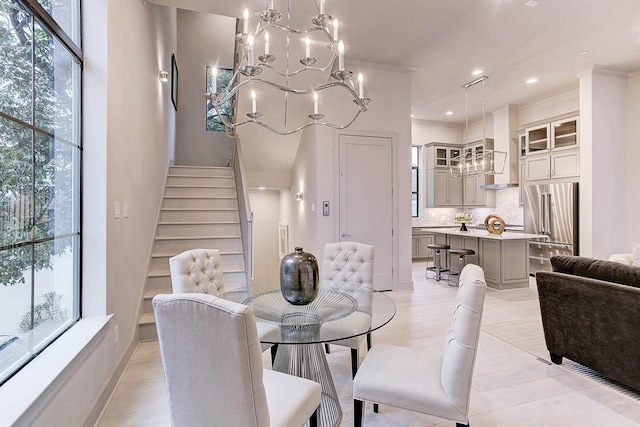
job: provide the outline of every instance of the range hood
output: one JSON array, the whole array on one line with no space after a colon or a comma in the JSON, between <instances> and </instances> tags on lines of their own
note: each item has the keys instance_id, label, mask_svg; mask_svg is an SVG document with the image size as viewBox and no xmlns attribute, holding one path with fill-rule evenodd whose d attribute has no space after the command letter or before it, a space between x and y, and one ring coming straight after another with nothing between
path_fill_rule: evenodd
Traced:
<instances>
[{"instance_id":1,"label":"range hood","mask_svg":"<svg viewBox=\"0 0 640 427\"><path fill-rule=\"evenodd\" d=\"M480 185L481 190L482 189L490 189L495 190L504 189L508 188L519 187L519 183L502 183L500 184L488 184Z\"/></svg>"}]
</instances>

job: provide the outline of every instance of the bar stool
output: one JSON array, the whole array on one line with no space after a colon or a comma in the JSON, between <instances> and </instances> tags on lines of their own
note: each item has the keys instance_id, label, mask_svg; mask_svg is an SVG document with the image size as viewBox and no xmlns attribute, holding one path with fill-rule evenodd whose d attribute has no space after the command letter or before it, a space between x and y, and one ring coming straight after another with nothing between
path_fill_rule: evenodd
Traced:
<instances>
[{"instance_id":1,"label":"bar stool","mask_svg":"<svg viewBox=\"0 0 640 427\"><path fill-rule=\"evenodd\" d=\"M434 263L431 267L427 266L425 273L425 275L428 279L428 272L433 270L434 274L434 279L438 281L442 280L442 272L446 272L449 271L448 264L448 258L447 253L450 248L450 246L446 244L440 244L434 243L432 244L428 244L426 248L432 249L433 253L433 257ZM445 251L445 268L441 268L441 251Z\"/></svg>"},{"instance_id":2,"label":"bar stool","mask_svg":"<svg viewBox=\"0 0 640 427\"><path fill-rule=\"evenodd\" d=\"M475 256L475 251L471 249L450 249L449 252L450 255L457 255L458 259L458 267L457 271L453 271L453 267L450 272L449 277L457 275L459 276L462 270L466 264L466 257Z\"/></svg>"}]
</instances>

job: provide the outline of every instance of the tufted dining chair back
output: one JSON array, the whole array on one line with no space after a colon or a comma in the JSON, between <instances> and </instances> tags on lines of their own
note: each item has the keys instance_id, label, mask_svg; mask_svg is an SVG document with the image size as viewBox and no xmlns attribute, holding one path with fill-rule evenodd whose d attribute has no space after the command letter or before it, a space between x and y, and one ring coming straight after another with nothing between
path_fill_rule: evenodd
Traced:
<instances>
[{"instance_id":1,"label":"tufted dining chair back","mask_svg":"<svg viewBox=\"0 0 640 427\"><path fill-rule=\"evenodd\" d=\"M322 326L325 330L335 328L339 329L344 334L348 335L348 331L358 331L365 330L370 327L371 319L372 293L367 288L373 288L374 272L374 246L356 242L325 243L321 272L321 289L342 290L355 298L358 304L355 312L346 317ZM359 363L359 348L364 338L360 335L331 343L351 348L352 373L354 377ZM371 347L371 335L367 334L368 349ZM328 343L325 348L330 351Z\"/></svg>"},{"instance_id":2,"label":"tufted dining chair back","mask_svg":"<svg viewBox=\"0 0 640 427\"><path fill-rule=\"evenodd\" d=\"M172 287L173 293L199 293L210 294L216 296L224 292L224 282L220 252L218 249L191 249L183 252L169 259Z\"/></svg>"},{"instance_id":3,"label":"tufted dining chair back","mask_svg":"<svg viewBox=\"0 0 640 427\"><path fill-rule=\"evenodd\" d=\"M371 287L373 286L374 266L374 246L356 242L338 242L325 244L323 258L321 278L323 284L338 288L344 284L349 283Z\"/></svg>"}]
</instances>

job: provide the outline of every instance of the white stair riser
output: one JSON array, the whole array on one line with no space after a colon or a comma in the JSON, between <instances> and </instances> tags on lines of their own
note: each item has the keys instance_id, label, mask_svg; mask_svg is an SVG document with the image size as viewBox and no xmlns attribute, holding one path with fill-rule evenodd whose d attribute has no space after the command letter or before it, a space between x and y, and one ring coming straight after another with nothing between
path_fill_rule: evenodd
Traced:
<instances>
[{"instance_id":1,"label":"white stair riser","mask_svg":"<svg viewBox=\"0 0 640 427\"><path fill-rule=\"evenodd\" d=\"M170 197L174 196L183 197L235 197L235 188L231 187L209 187L203 186L201 187L166 187L165 191L165 195Z\"/></svg>"},{"instance_id":2,"label":"white stair riser","mask_svg":"<svg viewBox=\"0 0 640 427\"><path fill-rule=\"evenodd\" d=\"M221 259L223 267L223 274L225 269L233 270L242 269L244 265L244 257L242 253L228 253L230 254L221 253ZM161 256L152 256L151 271L169 271L169 257L179 254L176 252L171 255Z\"/></svg>"},{"instance_id":3,"label":"white stair riser","mask_svg":"<svg viewBox=\"0 0 640 427\"><path fill-rule=\"evenodd\" d=\"M158 228L158 236L165 237L193 237L218 235L227 236L239 236L241 233L240 224L210 223L211 224L199 223L194 224L160 224Z\"/></svg>"},{"instance_id":4,"label":"white stair riser","mask_svg":"<svg viewBox=\"0 0 640 427\"><path fill-rule=\"evenodd\" d=\"M209 177L197 176L168 176L166 185L196 186L210 186L231 187L235 188L235 180L231 177L221 177L213 176Z\"/></svg>"},{"instance_id":5,"label":"white stair riser","mask_svg":"<svg viewBox=\"0 0 640 427\"><path fill-rule=\"evenodd\" d=\"M229 177L233 177L233 168L213 168L183 167L171 167L169 171L169 176L181 175L202 176L212 176Z\"/></svg>"},{"instance_id":6,"label":"white stair riser","mask_svg":"<svg viewBox=\"0 0 640 427\"><path fill-rule=\"evenodd\" d=\"M196 248L216 248L223 252L243 252L241 237L229 238L207 238L193 239L185 238L177 240L156 240L155 245L155 252L164 253L176 251L181 252Z\"/></svg>"},{"instance_id":7,"label":"white stair riser","mask_svg":"<svg viewBox=\"0 0 640 427\"><path fill-rule=\"evenodd\" d=\"M220 221L233 222L239 222L239 215L237 210L162 210L160 217L160 222L192 222L199 221L216 222Z\"/></svg>"},{"instance_id":8,"label":"white stair riser","mask_svg":"<svg viewBox=\"0 0 640 427\"><path fill-rule=\"evenodd\" d=\"M179 198L165 197L163 200L163 207L170 208L210 208L208 209L217 208L237 208L237 200L234 198Z\"/></svg>"}]
</instances>

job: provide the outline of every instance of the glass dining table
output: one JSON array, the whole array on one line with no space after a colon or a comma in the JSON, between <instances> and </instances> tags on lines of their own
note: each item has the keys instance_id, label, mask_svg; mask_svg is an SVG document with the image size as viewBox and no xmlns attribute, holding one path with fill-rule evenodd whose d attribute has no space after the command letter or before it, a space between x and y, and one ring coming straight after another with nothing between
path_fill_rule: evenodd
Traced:
<instances>
[{"instance_id":1,"label":"glass dining table","mask_svg":"<svg viewBox=\"0 0 640 427\"><path fill-rule=\"evenodd\" d=\"M342 411L326 357L323 344L329 343L367 334L385 325L394 317L396 310L394 301L384 293L375 291L368 287L346 283L341 285L321 288L313 301L306 305L293 305L286 301L279 289L254 295L249 289L228 290L220 297L250 306L255 314L262 343L278 345L273 367L274 370L306 378L320 383L323 388L318 420L320 426L338 426L342 418Z\"/></svg>"}]
</instances>

